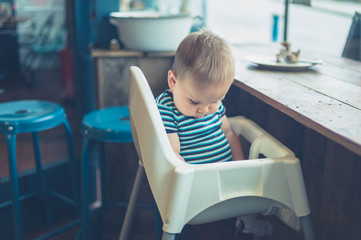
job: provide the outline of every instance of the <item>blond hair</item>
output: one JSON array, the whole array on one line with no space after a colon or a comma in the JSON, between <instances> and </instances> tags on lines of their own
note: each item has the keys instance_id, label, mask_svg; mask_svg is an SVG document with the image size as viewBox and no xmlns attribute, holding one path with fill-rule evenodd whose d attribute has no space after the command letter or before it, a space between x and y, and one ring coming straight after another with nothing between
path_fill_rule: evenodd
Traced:
<instances>
[{"instance_id":1,"label":"blond hair","mask_svg":"<svg viewBox=\"0 0 361 240\"><path fill-rule=\"evenodd\" d=\"M182 40L177 49L176 54L172 68L178 79L183 79L186 73L190 73L196 80L202 83L218 84L221 83L229 83L233 82L235 73L235 66L232 50L225 40L216 35L208 29L202 29L201 31L192 33Z\"/></svg>"}]
</instances>

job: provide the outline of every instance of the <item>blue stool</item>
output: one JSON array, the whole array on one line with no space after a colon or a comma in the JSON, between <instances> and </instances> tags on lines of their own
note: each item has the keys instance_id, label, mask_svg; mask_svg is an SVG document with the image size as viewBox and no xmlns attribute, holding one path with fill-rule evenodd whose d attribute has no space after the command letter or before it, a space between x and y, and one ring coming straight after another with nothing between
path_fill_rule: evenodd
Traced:
<instances>
[{"instance_id":1,"label":"blue stool","mask_svg":"<svg viewBox=\"0 0 361 240\"><path fill-rule=\"evenodd\" d=\"M91 112L84 116L81 128L81 133L83 136L83 143L81 156L82 188L82 225L83 223L82 232L82 239L86 240L89 239L89 224L90 219L89 198L89 146L91 139L102 143L107 142L111 142L126 143L133 142L131 132L128 107L122 106L120 107L111 107ZM101 205L98 210L106 206L107 204L106 199L105 186L104 161L99 161L101 175L100 173L101 181Z\"/></svg>"},{"instance_id":2,"label":"blue stool","mask_svg":"<svg viewBox=\"0 0 361 240\"><path fill-rule=\"evenodd\" d=\"M77 191L75 181L75 158L73 138L72 133L63 108L59 105L51 102L34 100L23 100L19 101L6 102L0 104L0 133L6 135L8 154L9 170L11 189L11 201L0 204L1 207L12 205L13 225L14 239L18 240L22 238L20 201L33 196L35 194L29 194L20 196L19 192L17 168L16 153L16 135L22 133L32 133L36 166L36 172L39 188L39 193L44 202L46 213L46 218L48 225L51 221L48 208L47 199L49 195L57 197L77 207L76 201L73 200L56 192L50 191L45 188L45 183L41 160L39 142L39 137L38 132L53 128L63 124L66 130L68 147L69 158L71 169L71 174L73 182L73 188L74 198ZM52 236L77 224L79 222L75 221L67 225L62 227L46 235Z\"/></svg>"},{"instance_id":3,"label":"blue stool","mask_svg":"<svg viewBox=\"0 0 361 240\"><path fill-rule=\"evenodd\" d=\"M82 222L83 226L81 230L82 239L86 240L89 239L89 229L91 212L89 206L90 203L89 198L89 151L89 145L91 140L97 141L103 144L105 142L128 143L133 143L130 125L128 107L124 106L119 106L115 107L110 107L93 111L84 116L82 123L81 130L83 137L83 143L81 156L82 188ZM101 189L101 205L93 210L99 210L108 206L121 207L127 207L128 203L115 203L111 204L106 201L104 165L104 161L99 161ZM149 207L154 208L155 204L145 204L139 207Z\"/></svg>"}]
</instances>

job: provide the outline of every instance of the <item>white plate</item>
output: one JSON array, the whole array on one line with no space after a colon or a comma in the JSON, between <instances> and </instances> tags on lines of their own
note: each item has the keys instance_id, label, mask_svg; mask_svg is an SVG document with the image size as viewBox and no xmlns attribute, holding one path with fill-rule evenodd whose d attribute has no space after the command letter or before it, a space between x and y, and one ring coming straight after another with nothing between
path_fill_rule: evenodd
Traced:
<instances>
[{"instance_id":1,"label":"white plate","mask_svg":"<svg viewBox=\"0 0 361 240\"><path fill-rule=\"evenodd\" d=\"M300 61L295 63L280 63L276 62L276 56L272 57L254 56L248 56L246 59L252 64L257 66L261 68L272 70L291 71L301 71L306 70L318 64L324 64L318 60L313 62L311 61L304 62Z\"/></svg>"}]
</instances>

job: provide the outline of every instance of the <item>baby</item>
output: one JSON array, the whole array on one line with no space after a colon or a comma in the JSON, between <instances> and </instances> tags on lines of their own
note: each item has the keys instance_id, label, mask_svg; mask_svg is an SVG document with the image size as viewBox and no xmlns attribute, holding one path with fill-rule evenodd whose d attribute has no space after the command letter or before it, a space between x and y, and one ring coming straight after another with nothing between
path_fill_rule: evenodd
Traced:
<instances>
[{"instance_id":1,"label":"baby","mask_svg":"<svg viewBox=\"0 0 361 240\"><path fill-rule=\"evenodd\" d=\"M235 72L234 57L230 47L223 39L206 29L200 31L189 35L180 43L177 49L172 69L168 71L168 89L159 96L156 100L169 140L174 151L180 159L188 163L195 164L218 162L224 162L234 160L243 160L244 156L238 136L233 130L225 114L225 107L221 103L234 80ZM258 236L264 236L272 233L272 225L266 221L259 220L255 214L237 218L236 229L247 233L252 233ZM284 220L283 214L277 208L277 212L272 213ZM297 220L292 212L292 220Z\"/></svg>"},{"instance_id":2,"label":"baby","mask_svg":"<svg viewBox=\"0 0 361 240\"><path fill-rule=\"evenodd\" d=\"M239 139L231 127L229 122L225 114L225 108L221 103L234 80L235 71L234 58L231 50L225 41L208 30L204 29L199 32L193 33L186 37L180 44L177 50L172 69L168 71L168 83L169 89L160 95L156 100L169 139L172 147L179 158L189 163L200 163L221 162L233 160L242 160L244 157Z\"/></svg>"}]
</instances>

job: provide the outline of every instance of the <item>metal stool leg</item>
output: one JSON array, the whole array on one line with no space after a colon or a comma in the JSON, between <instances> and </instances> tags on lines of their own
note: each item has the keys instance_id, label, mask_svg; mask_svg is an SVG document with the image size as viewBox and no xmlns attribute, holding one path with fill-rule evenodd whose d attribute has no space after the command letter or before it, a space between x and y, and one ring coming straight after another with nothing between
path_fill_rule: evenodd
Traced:
<instances>
[{"instance_id":1,"label":"metal stool leg","mask_svg":"<svg viewBox=\"0 0 361 240\"><path fill-rule=\"evenodd\" d=\"M76 212L77 210L77 216L81 216L80 203L79 188L77 184L78 183L77 178L77 167L76 160L74 143L73 136L69 123L65 120L64 125L67 136L68 150L69 162L71 174L72 182L73 197L75 202Z\"/></svg>"},{"instance_id":2,"label":"metal stool leg","mask_svg":"<svg viewBox=\"0 0 361 240\"><path fill-rule=\"evenodd\" d=\"M14 239L19 240L23 239L22 238L21 222L20 209L19 190L18 183L17 167L16 158L16 135L8 134L6 135L8 151L9 169L10 173L11 193L12 207L13 223L13 227Z\"/></svg>"},{"instance_id":3,"label":"metal stool leg","mask_svg":"<svg viewBox=\"0 0 361 240\"><path fill-rule=\"evenodd\" d=\"M79 217L79 219L77 219L38 238L36 239L39 240L48 239L75 226L81 222L80 218L81 213L79 196L76 176L76 161L73 138L71 130L69 123L65 120L63 123L65 127L67 138L68 153L69 157L70 172L72 180L73 195L74 195L73 199L64 196L59 193L46 190L45 186L44 177L43 171L41 163L39 142L38 137L38 133L33 133L34 150L36 158L37 173L38 179L39 184L43 190L40 192L44 195L44 200L48 200L48 195L53 195L53 196L63 200L68 203L75 206L77 214ZM46 211L48 220L47 223L50 224L51 218L49 205L49 201L45 201L45 207L47 207Z\"/></svg>"},{"instance_id":4,"label":"metal stool leg","mask_svg":"<svg viewBox=\"0 0 361 240\"><path fill-rule=\"evenodd\" d=\"M93 208L97 208L97 210L105 209L108 206L106 186L106 180L105 157L105 143L101 141L95 141L91 148L90 152L92 153L90 161L92 165L90 172L90 177L94 182L89 186L95 186L95 190L96 204L92 206L91 211ZM103 235L103 230L101 225L101 221L98 214L96 221L95 227L93 227L94 239L101 239L102 233Z\"/></svg>"},{"instance_id":5,"label":"metal stool leg","mask_svg":"<svg viewBox=\"0 0 361 240\"><path fill-rule=\"evenodd\" d=\"M36 168L36 173L37 177L38 185L40 188L40 193L41 201L43 202L45 210L46 222L47 226L51 226L52 222L49 204L48 197L46 193L45 183L43 170L42 167L40 150L39 141L39 136L37 132L32 133L33 139L33 145L35 158Z\"/></svg>"},{"instance_id":6,"label":"metal stool leg","mask_svg":"<svg viewBox=\"0 0 361 240\"><path fill-rule=\"evenodd\" d=\"M101 159L98 159L96 169L99 169L100 171L100 181L101 185L100 186L101 202L101 206L103 206L107 207L108 204L107 199L106 177L105 162L106 157L105 156L105 149L104 142L100 142L99 145L99 152L102 156ZM98 180L98 176L94 179Z\"/></svg>"},{"instance_id":7,"label":"metal stool leg","mask_svg":"<svg viewBox=\"0 0 361 240\"><path fill-rule=\"evenodd\" d=\"M305 240L315 240L315 238L311 221L311 219L310 215L306 215L308 216L302 217L300 218L302 226L304 237Z\"/></svg>"},{"instance_id":8,"label":"metal stool leg","mask_svg":"<svg viewBox=\"0 0 361 240\"><path fill-rule=\"evenodd\" d=\"M133 218L135 209L136 209L136 205L141 186L145 175L144 167L140 164L139 164L134 184L132 190L130 198L128 207L127 208L126 213L121 231L120 235L119 240L127 240L129 232Z\"/></svg>"},{"instance_id":9,"label":"metal stool leg","mask_svg":"<svg viewBox=\"0 0 361 240\"><path fill-rule=\"evenodd\" d=\"M90 219L89 208L89 186L88 182L89 178L89 161L88 157L89 139L86 137L84 137L83 142L81 157L81 166L82 172L81 170L82 180L81 182L82 186L82 235L82 239L84 240L88 240L89 238L89 223Z\"/></svg>"}]
</instances>

